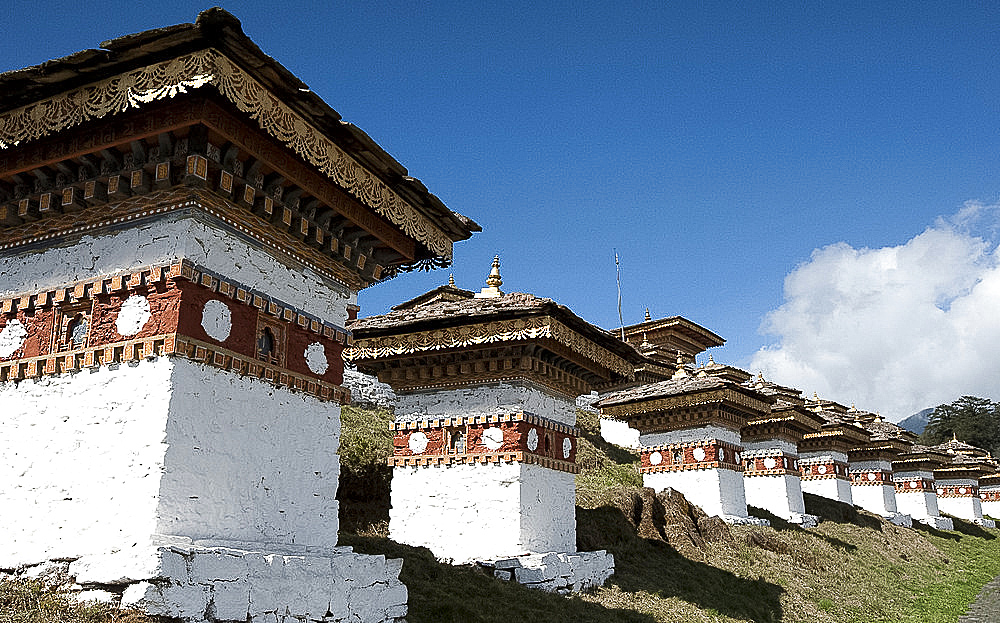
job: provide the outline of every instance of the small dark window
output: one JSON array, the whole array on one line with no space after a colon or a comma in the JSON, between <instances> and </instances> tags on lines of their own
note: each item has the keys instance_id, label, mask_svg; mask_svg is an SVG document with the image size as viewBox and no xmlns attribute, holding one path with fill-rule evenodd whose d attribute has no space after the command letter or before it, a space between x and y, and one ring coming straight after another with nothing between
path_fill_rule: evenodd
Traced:
<instances>
[{"instance_id":1,"label":"small dark window","mask_svg":"<svg viewBox=\"0 0 1000 623\"><path fill-rule=\"evenodd\" d=\"M451 450L456 454L464 454L466 451L466 444L464 430L456 429L451 434Z\"/></svg>"},{"instance_id":2,"label":"small dark window","mask_svg":"<svg viewBox=\"0 0 1000 623\"><path fill-rule=\"evenodd\" d=\"M68 341L72 343L73 347L80 348L86 346L86 341L89 323L87 317L82 313L76 315L67 327L66 333L69 339Z\"/></svg>"},{"instance_id":3,"label":"small dark window","mask_svg":"<svg viewBox=\"0 0 1000 623\"><path fill-rule=\"evenodd\" d=\"M275 344L274 336L270 329L271 328L264 327L261 333L258 342L258 356L263 359L267 360L271 358L274 352Z\"/></svg>"}]
</instances>

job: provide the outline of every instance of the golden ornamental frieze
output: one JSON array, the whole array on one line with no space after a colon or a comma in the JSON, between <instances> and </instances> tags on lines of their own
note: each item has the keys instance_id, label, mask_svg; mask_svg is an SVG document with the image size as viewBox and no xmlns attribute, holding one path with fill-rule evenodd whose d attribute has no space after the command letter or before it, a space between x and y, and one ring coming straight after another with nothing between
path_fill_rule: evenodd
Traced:
<instances>
[{"instance_id":1,"label":"golden ornamental frieze","mask_svg":"<svg viewBox=\"0 0 1000 623\"><path fill-rule=\"evenodd\" d=\"M418 212L387 185L314 127L238 66L216 50L208 49L128 72L0 114L0 149L7 149L23 142L37 139L89 121L120 113L210 85L270 134L388 220L436 254L447 259L452 258L452 240L426 217Z\"/></svg>"},{"instance_id":2,"label":"golden ornamental frieze","mask_svg":"<svg viewBox=\"0 0 1000 623\"><path fill-rule=\"evenodd\" d=\"M634 378L634 370L629 362L605 349L549 316L540 316L496 321L391 336L357 339L352 346L343 352L344 359L348 361L369 360L446 349L467 347L488 344L546 338L552 339L608 369L628 379Z\"/></svg>"}]
</instances>

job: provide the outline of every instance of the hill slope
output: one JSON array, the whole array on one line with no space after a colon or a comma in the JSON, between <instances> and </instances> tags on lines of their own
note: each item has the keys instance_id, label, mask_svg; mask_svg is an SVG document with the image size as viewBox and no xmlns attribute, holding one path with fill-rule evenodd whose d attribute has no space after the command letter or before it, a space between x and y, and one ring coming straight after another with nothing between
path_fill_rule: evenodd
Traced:
<instances>
[{"instance_id":1,"label":"hill slope","mask_svg":"<svg viewBox=\"0 0 1000 623\"><path fill-rule=\"evenodd\" d=\"M476 567L455 567L437 563L428 550L396 544L385 538L382 519L373 515L360 532L342 533L342 542L361 551L405 558L401 577L410 589L409 623L550 621L557 622L785 622L790 623L955 622L985 583L1000 573L1000 533L957 520L958 532L900 528L852 507L807 495L807 511L826 518L817 528L804 530L772 517L773 528L727 526L690 505L678 493L656 495L640 487L636 455L602 441L596 415L581 411L579 460L583 470L577 480L578 547L582 550L608 549L616 558L616 573L606 587L589 594L565 598L498 581ZM374 414L365 429L381 436L389 414ZM366 412L357 411L352 417L365 420ZM346 490L341 503L350 507Z\"/></svg>"}]
</instances>

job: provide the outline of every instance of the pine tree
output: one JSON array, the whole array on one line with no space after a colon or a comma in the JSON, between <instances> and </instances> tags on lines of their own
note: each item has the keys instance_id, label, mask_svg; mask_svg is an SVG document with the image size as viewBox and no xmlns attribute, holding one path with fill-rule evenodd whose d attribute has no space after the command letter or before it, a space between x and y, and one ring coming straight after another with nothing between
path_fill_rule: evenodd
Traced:
<instances>
[{"instance_id":1,"label":"pine tree","mask_svg":"<svg viewBox=\"0 0 1000 623\"><path fill-rule=\"evenodd\" d=\"M950 404L942 404L935 408L923 433L922 442L931 445L951 440L953 436L962 441L987 450L997 455L1000 450L1000 404L984 398L969 396L963 396Z\"/></svg>"}]
</instances>

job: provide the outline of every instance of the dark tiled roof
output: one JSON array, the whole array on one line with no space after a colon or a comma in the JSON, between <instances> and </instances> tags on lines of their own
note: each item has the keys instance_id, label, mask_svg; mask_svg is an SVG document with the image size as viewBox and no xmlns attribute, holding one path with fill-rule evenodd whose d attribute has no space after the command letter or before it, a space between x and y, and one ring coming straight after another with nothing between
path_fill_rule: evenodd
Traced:
<instances>
[{"instance_id":1,"label":"dark tiled roof","mask_svg":"<svg viewBox=\"0 0 1000 623\"><path fill-rule=\"evenodd\" d=\"M551 316L603 347L634 363L639 363L645 360L632 346L621 341L615 334L595 326L576 315L568 308L548 298L542 298L531 294L515 292L492 298L466 298L458 300L435 300L425 304L396 309L386 314L359 319L348 325L356 339L441 328L497 320L546 315Z\"/></svg>"},{"instance_id":2,"label":"dark tiled roof","mask_svg":"<svg viewBox=\"0 0 1000 623\"><path fill-rule=\"evenodd\" d=\"M593 405L599 408L632 402L636 402L671 396L700 392L727 387L737 389L747 393L757 394L761 400L767 402L768 398L731 381L722 378L710 376L687 376L658 382L624 390L608 393Z\"/></svg>"},{"instance_id":3,"label":"dark tiled roof","mask_svg":"<svg viewBox=\"0 0 1000 623\"><path fill-rule=\"evenodd\" d=\"M474 221L449 209L417 179L409 176L407 170L363 131L342 120L341 116L284 66L266 54L244 33L238 19L223 9L217 7L201 12L196 22L149 30L102 42L99 49L89 49L37 65L0 74L0 112L7 111L141 67L207 48L215 48L249 72L270 91L377 176L445 231L453 241L463 240L482 229Z\"/></svg>"}]
</instances>

